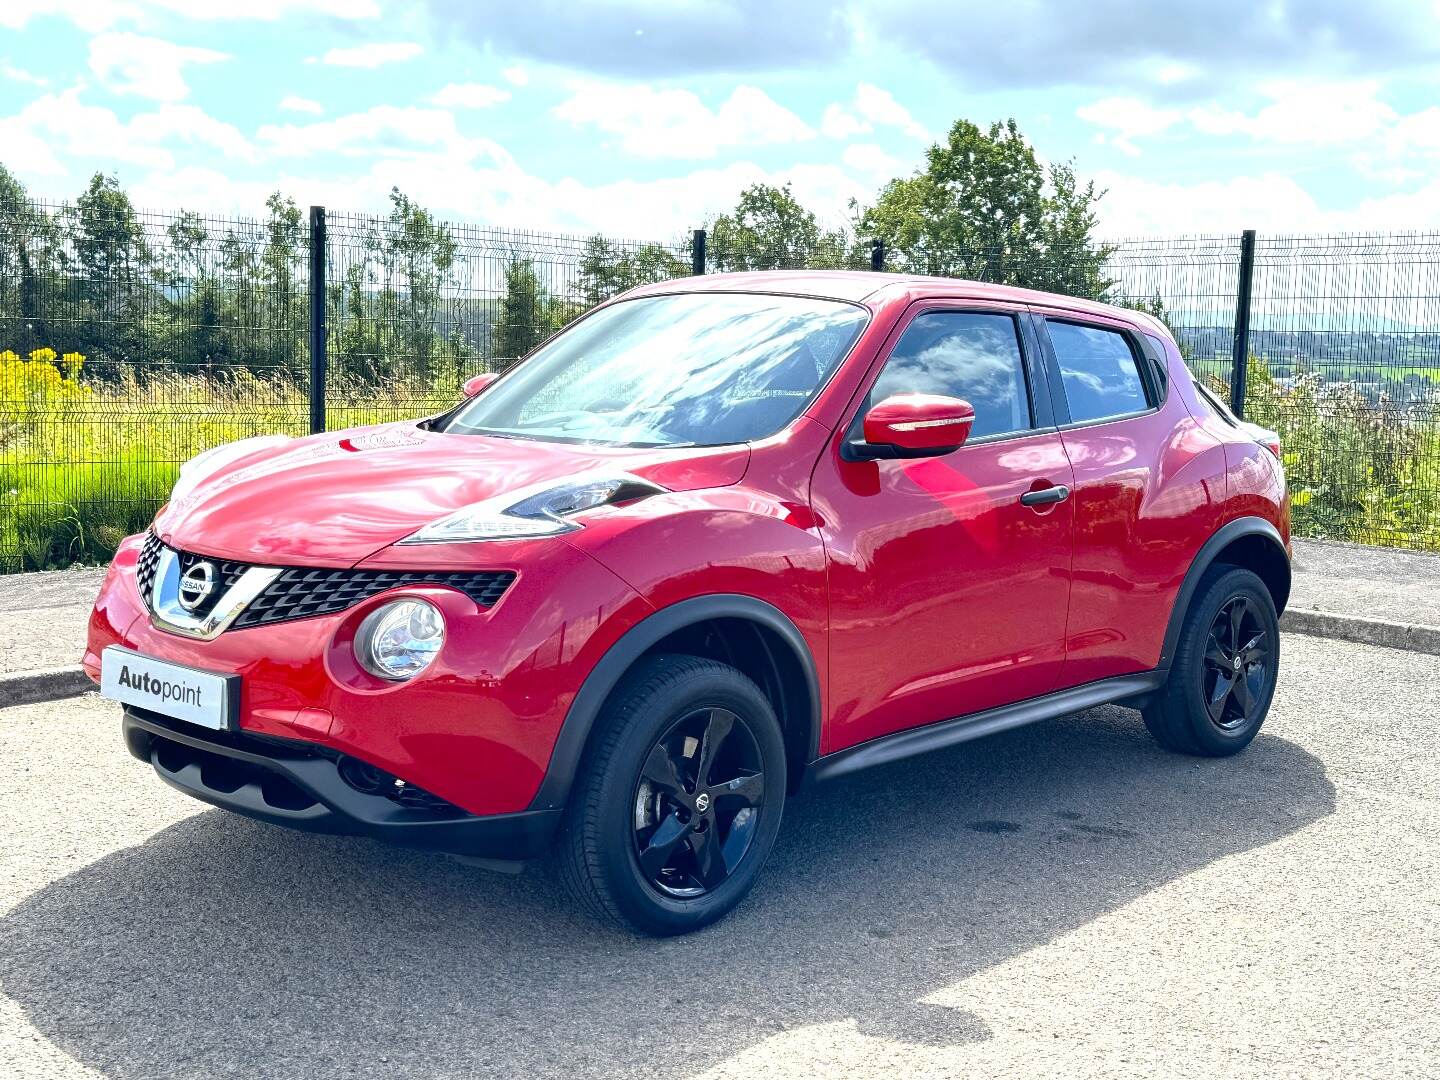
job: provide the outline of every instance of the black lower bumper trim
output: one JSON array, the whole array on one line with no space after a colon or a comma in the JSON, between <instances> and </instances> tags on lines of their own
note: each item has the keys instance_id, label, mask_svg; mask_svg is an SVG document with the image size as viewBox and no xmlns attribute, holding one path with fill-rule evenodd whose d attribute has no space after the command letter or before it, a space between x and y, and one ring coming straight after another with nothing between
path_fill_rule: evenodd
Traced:
<instances>
[{"instance_id":1,"label":"black lower bumper trim","mask_svg":"<svg viewBox=\"0 0 1440 1080\"><path fill-rule=\"evenodd\" d=\"M543 853L559 825L560 811L552 810L493 815L471 815L454 807L453 812L403 806L384 796L357 791L341 777L337 758L308 750L301 742L289 747L284 742L238 733L208 731L128 707L121 724L129 753L151 764L162 779L178 790L210 804L263 821L314 832L367 836L408 847L499 860L524 860Z\"/></svg>"}]
</instances>

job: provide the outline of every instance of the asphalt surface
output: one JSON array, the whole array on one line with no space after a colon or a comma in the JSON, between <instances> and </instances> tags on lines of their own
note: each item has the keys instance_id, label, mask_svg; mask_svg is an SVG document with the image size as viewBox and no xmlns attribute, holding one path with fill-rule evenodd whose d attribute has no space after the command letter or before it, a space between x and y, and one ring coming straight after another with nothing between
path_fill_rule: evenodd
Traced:
<instances>
[{"instance_id":1,"label":"asphalt surface","mask_svg":"<svg viewBox=\"0 0 1440 1080\"><path fill-rule=\"evenodd\" d=\"M657 942L632 937L579 917L542 871L509 878L364 841L306 836L206 808L169 789L120 748L115 709L93 697L0 711L0 1077L659 1076L1436 1076L1440 1067L1440 680L1435 658L1289 635L1278 701L1263 735L1240 757L1219 762L1170 756L1151 744L1136 714L1108 707L820 786L790 803L778 848L753 898L726 922L690 938Z\"/></svg>"}]
</instances>

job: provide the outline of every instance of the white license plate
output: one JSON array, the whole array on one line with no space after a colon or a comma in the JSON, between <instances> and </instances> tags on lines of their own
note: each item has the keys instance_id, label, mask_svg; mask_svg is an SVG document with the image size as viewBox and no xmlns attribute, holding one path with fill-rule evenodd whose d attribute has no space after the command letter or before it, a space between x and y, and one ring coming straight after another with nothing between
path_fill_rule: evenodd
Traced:
<instances>
[{"instance_id":1,"label":"white license plate","mask_svg":"<svg viewBox=\"0 0 1440 1080\"><path fill-rule=\"evenodd\" d=\"M214 730L230 730L237 700L240 676L223 675L153 658L116 646L109 646L102 651L100 692L103 697Z\"/></svg>"}]
</instances>

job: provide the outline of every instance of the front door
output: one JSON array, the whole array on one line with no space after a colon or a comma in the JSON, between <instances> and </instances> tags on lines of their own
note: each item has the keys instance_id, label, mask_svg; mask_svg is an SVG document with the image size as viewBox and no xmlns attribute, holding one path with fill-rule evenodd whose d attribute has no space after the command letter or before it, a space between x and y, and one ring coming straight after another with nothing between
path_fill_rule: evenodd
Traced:
<instances>
[{"instance_id":1,"label":"front door","mask_svg":"<svg viewBox=\"0 0 1440 1080\"><path fill-rule=\"evenodd\" d=\"M1069 499L1035 501L1034 492L1072 485L1072 470L1051 417L1049 395L1032 390L1045 376L1027 315L995 305L923 302L912 307L892 338L889 353L816 467L811 492L829 558L830 717L821 751L827 753L886 734L1040 695L1055 689L1062 665L1071 568L1073 515ZM905 460L848 460L844 443L860 437L860 419L871 404L907 391L963 397L975 408L975 419L967 445L944 456Z\"/></svg>"}]
</instances>

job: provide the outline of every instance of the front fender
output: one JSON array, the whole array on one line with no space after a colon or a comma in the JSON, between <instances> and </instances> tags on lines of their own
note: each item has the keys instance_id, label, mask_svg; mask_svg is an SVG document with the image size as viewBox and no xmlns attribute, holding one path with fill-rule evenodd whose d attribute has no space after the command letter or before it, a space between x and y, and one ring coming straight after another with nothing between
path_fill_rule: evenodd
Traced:
<instances>
[{"instance_id":1,"label":"front fender","mask_svg":"<svg viewBox=\"0 0 1440 1080\"><path fill-rule=\"evenodd\" d=\"M816 758L821 720L820 685L815 656L799 629L777 608L753 597L729 593L690 598L655 612L625 633L595 665L573 700L558 734L544 780L529 808L534 811L560 809L565 806L589 738L606 700L629 668L653 646L670 635L689 626L717 618L734 618L754 622L775 633L786 644L803 673L808 687L809 760Z\"/></svg>"}]
</instances>

